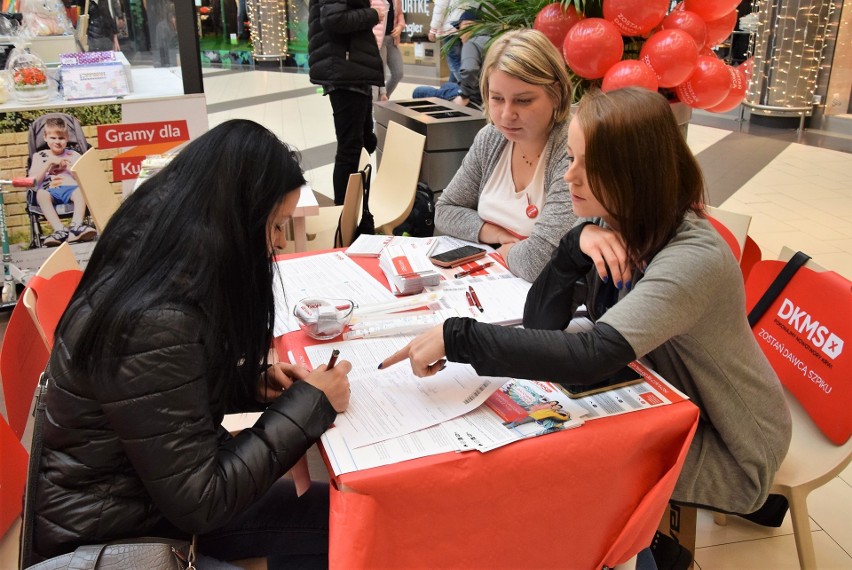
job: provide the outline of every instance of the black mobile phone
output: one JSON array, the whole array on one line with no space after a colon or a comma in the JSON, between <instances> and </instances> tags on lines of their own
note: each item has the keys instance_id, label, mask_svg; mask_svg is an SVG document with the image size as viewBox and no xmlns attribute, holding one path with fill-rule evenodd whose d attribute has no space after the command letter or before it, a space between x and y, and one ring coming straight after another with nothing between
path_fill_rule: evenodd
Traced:
<instances>
[{"instance_id":1,"label":"black mobile phone","mask_svg":"<svg viewBox=\"0 0 852 570\"><path fill-rule=\"evenodd\" d=\"M455 267L464 263L484 257L487 254L485 249L470 245L466 245L461 247L444 252L430 257L430 261L434 264L440 267L449 268Z\"/></svg>"},{"instance_id":2,"label":"black mobile phone","mask_svg":"<svg viewBox=\"0 0 852 570\"><path fill-rule=\"evenodd\" d=\"M603 391L610 390L638 383L643 381L643 377L631 367L627 366L613 375L600 382L593 384L565 384L561 385L563 391L571 398L579 398L598 393Z\"/></svg>"}]
</instances>

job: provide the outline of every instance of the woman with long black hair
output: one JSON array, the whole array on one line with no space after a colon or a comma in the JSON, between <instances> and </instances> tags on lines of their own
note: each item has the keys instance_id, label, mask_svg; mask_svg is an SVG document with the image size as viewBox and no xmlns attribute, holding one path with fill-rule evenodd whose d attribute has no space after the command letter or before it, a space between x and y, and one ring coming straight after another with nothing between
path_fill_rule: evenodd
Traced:
<instances>
[{"instance_id":1,"label":"woman with long black hair","mask_svg":"<svg viewBox=\"0 0 852 570\"><path fill-rule=\"evenodd\" d=\"M269 566L322 565L327 564L328 487L315 482L308 494L297 499L291 482L281 478L348 405L348 362L342 361L330 371L321 366L312 372L294 365L267 363L273 328L273 254L286 245L284 230L305 181L295 152L266 129L251 121L233 120L220 125L189 144L169 165L142 185L116 212L95 248L81 282L59 324L48 367L47 415L36 497L34 559L56 556L83 545L143 536L186 537L197 533L200 553L221 561L269 555ZM265 410L255 425L232 437L220 426L225 412Z\"/></svg>"}]
</instances>

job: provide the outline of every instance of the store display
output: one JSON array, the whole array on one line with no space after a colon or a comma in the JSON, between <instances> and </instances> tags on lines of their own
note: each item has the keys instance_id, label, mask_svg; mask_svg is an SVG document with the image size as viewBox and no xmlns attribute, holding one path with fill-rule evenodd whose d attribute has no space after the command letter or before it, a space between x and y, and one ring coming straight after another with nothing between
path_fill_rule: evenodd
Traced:
<instances>
[{"instance_id":1,"label":"store display","mask_svg":"<svg viewBox=\"0 0 852 570\"><path fill-rule=\"evenodd\" d=\"M115 52L88 52L60 54L61 75L64 98L70 100L126 95L131 92L127 71Z\"/></svg>"}]
</instances>

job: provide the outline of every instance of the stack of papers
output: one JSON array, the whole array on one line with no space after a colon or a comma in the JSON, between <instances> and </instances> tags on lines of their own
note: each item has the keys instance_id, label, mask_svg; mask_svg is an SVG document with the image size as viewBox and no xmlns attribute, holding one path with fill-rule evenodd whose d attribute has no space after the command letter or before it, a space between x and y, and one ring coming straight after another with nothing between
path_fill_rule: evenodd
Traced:
<instances>
[{"instance_id":1,"label":"stack of papers","mask_svg":"<svg viewBox=\"0 0 852 570\"><path fill-rule=\"evenodd\" d=\"M436 286L440 283L441 276L427 257L425 249L414 244L408 245L389 245L380 253L379 264L391 287L392 292L397 295L407 295L421 292L425 287Z\"/></svg>"},{"instance_id":2,"label":"stack of papers","mask_svg":"<svg viewBox=\"0 0 852 570\"><path fill-rule=\"evenodd\" d=\"M332 472L337 475L387 465L440 453L474 451L486 452L517 441L575 428L589 421L676 403L688 398L638 361L630 365L644 376L645 382L575 399L568 398L558 385L547 382L498 378L481 378L501 384L495 391L493 384L487 387L485 403L466 413L417 430L390 437L390 430L385 430L385 436L359 437L364 421L360 416L365 413L373 415L370 421L382 424L396 423L389 418L397 413L398 402L407 400L406 392L412 388L433 390L431 384L442 375L400 383L382 398L393 398L393 407L380 405L376 408L350 407L321 438ZM331 346L308 348L309 359L316 365L326 360ZM347 355L357 348L364 340L342 343L341 350ZM353 401L362 388L361 381L351 375ZM391 368L403 367L410 375L410 368L402 363ZM310 353L321 348L326 349L320 353ZM403 344L407 339L393 339ZM390 344L384 350L392 350ZM475 376L470 378L476 385Z\"/></svg>"},{"instance_id":3,"label":"stack of papers","mask_svg":"<svg viewBox=\"0 0 852 570\"><path fill-rule=\"evenodd\" d=\"M371 257L375 258L379 257L383 250L390 245L407 245L416 244L428 252L440 239L439 237L419 238L407 236L392 236L382 235L362 234L346 249L345 254L351 257Z\"/></svg>"}]
</instances>

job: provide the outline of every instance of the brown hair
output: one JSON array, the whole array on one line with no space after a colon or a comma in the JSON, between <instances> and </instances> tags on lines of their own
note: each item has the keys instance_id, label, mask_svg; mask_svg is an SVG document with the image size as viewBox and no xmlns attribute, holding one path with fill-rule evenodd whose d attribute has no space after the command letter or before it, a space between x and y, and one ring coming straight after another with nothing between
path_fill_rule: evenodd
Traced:
<instances>
[{"instance_id":1,"label":"brown hair","mask_svg":"<svg viewBox=\"0 0 852 570\"><path fill-rule=\"evenodd\" d=\"M52 117L45 120L44 127L45 133L49 129L57 130L63 132L67 134L68 130L67 125L63 118L57 117Z\"/></svg>"},{"instance_id":2,"label":"brown hair","mask_svg":"<svg viewBox=\"0 0 852 570\"><path fill-rule=\"evenodd\" d=\"M498 69L526 83L543 87L555 105L555 109L551 122L551 126L567 120L570 112L573 90L564 60L548 38L539 31L531 29L522 29L507 32L498 37L489 47L481 70L480 87L486 118L491 121L488 104L490 75Z\"/></svg>"},{"instance_id":3,"label":"brown hair","mask_svg":"<svg viewBox=\"0 0 852 570\"><path fill-rule=\"evenodd\" d=\"M585 167L591 192L612 216L626 244L629 257L637 265L650 260L671 238L689 210L703 216L702 206L705 188L701 170L676 122L668 101L659 93L640 88L631 87L604 93L598 90L587 92L580 102L576 117L585 137Z\"/></svg>"}]
</instances>

